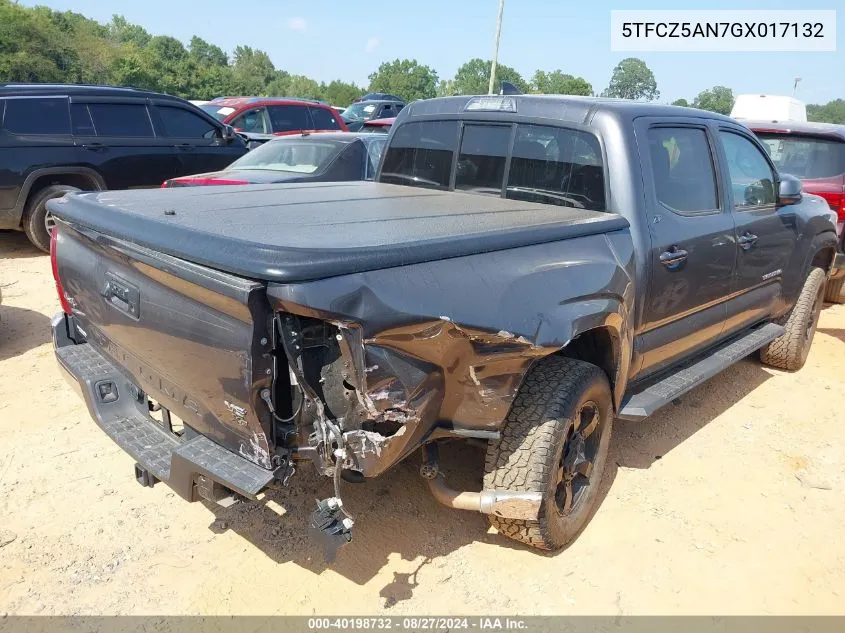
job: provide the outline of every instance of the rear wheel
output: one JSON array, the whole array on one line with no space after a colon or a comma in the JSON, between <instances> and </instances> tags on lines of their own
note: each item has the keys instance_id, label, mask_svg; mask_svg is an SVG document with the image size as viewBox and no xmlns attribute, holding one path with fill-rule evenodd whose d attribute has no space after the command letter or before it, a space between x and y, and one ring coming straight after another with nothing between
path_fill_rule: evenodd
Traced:
<instances>
[{"instance_id":1,"label":"rear wheel","mask_svg":"<svg viewBox=\"0 0 845 633\"><path fill-rule=\"evenodd\" d=\"M595 508L608 453L613 415L610 385L604 372L592 364L564 357L551 357L540 362L527 375L503 427L501 439L489 443L485 465L484 488L491 489L541 493L543 501L537 520L510 519L489 515L490 523L504 535L537 548L549 550L559 549L573 540L590 519Z\"/></svg>"},{"instance_id":2,"label":"rear wheel","mask_svg":"<svg viewBox=\"0 0 845 633\"><path fill-rule=\"evenodd\" d=\"M811 269L796 303L788 314L780 322L785 328L785 333L765 346L760 351L760 357L762 362L773 367L794 371L800 369L806 362L814 337L820 313L824 303L826 274L824 270L818 267Z\"/></svg>"},{"instance_id":3,"label":"rear wheel","mask_svg":"<svg viewBox=\"0 0 845 633\"><path fill-rule=\"evenodd\" d=\"M52 185L42 189L31 195L27 203L23 218L23 228L29 240L42 251L49 252L50 248L50 236L54 224L54 220L46 207L46 201L61 197L70 192L77 192L81 189L66 185Z\"/></svg>"}]
</instances>

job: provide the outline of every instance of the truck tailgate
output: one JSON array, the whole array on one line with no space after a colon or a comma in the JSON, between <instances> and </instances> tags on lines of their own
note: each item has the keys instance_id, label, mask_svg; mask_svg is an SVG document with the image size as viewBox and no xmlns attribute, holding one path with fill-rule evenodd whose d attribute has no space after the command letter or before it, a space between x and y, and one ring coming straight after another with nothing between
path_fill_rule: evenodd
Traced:
<instances>
[{"instance_id":1,"label":"truck tailgate","mask_svg":"<svg viewBox=\"0 0 845 633\"><path fill-rule=\"evenodd\" d=\"M72 324L89 345L121 371L129 381L125 386L129 397L146 402L146 395L184 421L184 437L174 439L181 441L200 434L262 468L270 468L269 413L263 408L258 392L271 384L272 363L266 336L268 309L264 285L213 270L59 221L54 247L59 277L73 314Z\"/></svg>"}]
</instances>

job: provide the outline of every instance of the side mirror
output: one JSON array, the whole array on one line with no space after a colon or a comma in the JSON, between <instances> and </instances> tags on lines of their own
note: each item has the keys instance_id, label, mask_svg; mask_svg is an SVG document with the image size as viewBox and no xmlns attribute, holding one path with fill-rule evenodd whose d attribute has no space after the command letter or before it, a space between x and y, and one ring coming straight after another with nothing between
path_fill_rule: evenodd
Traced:
<instances>
[{"instance_id":1,"label":"side mirror","mask_svg":"<svg viewBox=\"0 0 845 633\"><path fill-rule=\"evenodd\" d=\"M233 141L237 137L235 130L232 126L228 125L224 125L221 132L221 137L224 141L229 142Z\"/></svg>"},{"instance_id":2,"label":"side mirror","mask_svg":"<svg viewBox=\"0 0 845 633\"><path fill-rule=\"evenodd\" d=\"M801 201L803 186L800 180L788 174L782 174L780 180L778 194L778 205L788 205L795 204Z\"/></svg>"}]
</instances>

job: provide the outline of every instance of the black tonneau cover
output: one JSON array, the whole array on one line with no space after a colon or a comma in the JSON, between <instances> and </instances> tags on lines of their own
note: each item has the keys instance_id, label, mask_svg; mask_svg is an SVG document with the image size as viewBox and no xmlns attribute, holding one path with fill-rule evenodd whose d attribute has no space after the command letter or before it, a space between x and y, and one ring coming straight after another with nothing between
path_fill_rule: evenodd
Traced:
<instances>
[{"instance_id":1,"label":"black tonneau cover","mask_svg":"<svg viewBox=\"0 0 845 633\"><path fill-rule=\"evenodd\" d=\"M303 281L564 239L628 228L628 221L618 215L502 199L493 196L447 192L369 182L348 183L312 183L277 185L218 186L150 190L92 192L72 195L47 203L52 213L76 226L85 227L199 264L249 278L283 283Z\"/></svg>"}]
</instances>

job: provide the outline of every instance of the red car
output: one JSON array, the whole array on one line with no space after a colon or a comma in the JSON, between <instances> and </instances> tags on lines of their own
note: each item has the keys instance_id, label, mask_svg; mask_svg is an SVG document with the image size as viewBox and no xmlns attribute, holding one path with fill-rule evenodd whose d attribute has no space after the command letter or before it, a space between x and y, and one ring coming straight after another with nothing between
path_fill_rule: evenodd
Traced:
<instances>
[{"instance_id":1,"label":"red car","mask_svg":"<svg viewBox=\"0 0 845 633\"><path fill-rule=\"evenodd\" d=\"M290 98L258 97L220 97L200 107L221 122L232 126L235 130L251 137L267 139L274 135L299 134L312 131L347 131L347 127L339 114L330 106L319 102Z\"/></svg>"},{"instance_id":2,"label":"red car","mask_svg":"<svg viewBox=\"0 0 845 633\"><path fill-rule=\"evenodd\" d=\"M826 297L828 301L839 303L845 302L843 291L845 284L845 208L845 125L786 121L781 122L759 121L741 121L759 137L779 172L790 174L802 180L804 191L823 197L838 217L837 230L840 244L833 272L829 281Z\"/></svg>"}]
</instances>

